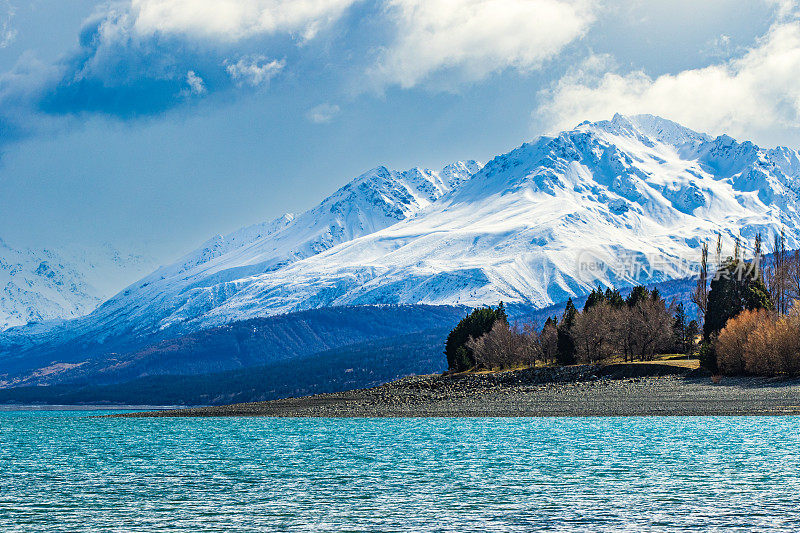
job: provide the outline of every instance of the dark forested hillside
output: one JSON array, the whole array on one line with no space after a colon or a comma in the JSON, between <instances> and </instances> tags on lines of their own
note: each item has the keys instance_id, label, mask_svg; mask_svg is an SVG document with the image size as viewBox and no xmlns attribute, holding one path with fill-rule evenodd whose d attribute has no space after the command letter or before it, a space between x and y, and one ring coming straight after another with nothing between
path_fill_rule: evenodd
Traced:
<instances>
[{"instance_id":1,"label":"dark forested hillside","mask_svg":"<svg viewBox=\"0 0 800 533\"><path fill-rule=\"evenodd\" d=\"M206 374L269 364L278 361L299 358L349 345L438 328L450 328L462 318L465 309L457 307L419 305L415 306L373 306L328 308L272 317L247 320L158 342L144 348L129 352L104 353L99 355L87 354L77 350L67 353L57 349L39 356L37 364L14 371L3 367L20 361L0 361L0 382L7 381L7 386L65 384L100 385L125 382L145 376Z\"/></svg>"},{"instance_id":2,"label":"dark forested hillside","mask_svg":"<svg viewBox=\"0 0 800 533\"><path fill-rule=\"evenodd\" d=\"M377 385L408 375L441 372L447 367L442 351L447 329L435 329L428 331L362 343L296 359L277 361L267 365L218 373L190 376L163 375L146 377L115 385L97 386L62 385L0 389L0 403L37 404L125 404L148 405L215 405L251 401L257 401L340 391Z\"/></svg>"}]
</instances>

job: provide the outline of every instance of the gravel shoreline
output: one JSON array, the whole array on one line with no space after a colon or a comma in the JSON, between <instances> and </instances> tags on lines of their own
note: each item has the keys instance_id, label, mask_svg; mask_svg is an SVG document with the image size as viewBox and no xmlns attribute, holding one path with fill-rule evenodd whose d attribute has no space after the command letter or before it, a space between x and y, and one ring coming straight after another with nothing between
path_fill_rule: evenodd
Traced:
<instances>
[{"instance_id":1,"label":"gravel shoreline","mask_svg":"<svg viewBox=\"0 0 800 533\"><path fill-rule=\"evenodd\" d=\"M553 416L654 416L753 415L800 415L800 379L780 380L760 378L725 378L718 385L701 372L662 364L618 364L608 366L586 365L562 368L529 369L502 373L417 376L405 378L377 387L337 393L262 402L150 412L110 415L114 417L213 417L236 416L295 417L530 417Z\"/></svg>"}]
</instances>

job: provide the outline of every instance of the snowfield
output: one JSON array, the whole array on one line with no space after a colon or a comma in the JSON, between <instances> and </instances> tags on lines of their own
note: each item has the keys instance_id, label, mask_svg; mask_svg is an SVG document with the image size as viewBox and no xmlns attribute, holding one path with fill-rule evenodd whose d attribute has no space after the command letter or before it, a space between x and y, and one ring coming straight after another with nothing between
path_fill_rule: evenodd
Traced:
<instances>
[{"instance_id":1,"label":"snowfield","mask_svg":"<svg viewBox=\"0 0 800 533\"><path fill-rule=\"evenodd\" d=\"M212 323L265 312L285 312L317 306L407 303L481 305L502 300L541 307L584 294L599 284L616 287L659 282L689 275L687 267L699 260L701 241L714 241L716 231L726 236L727 253L732 253L733 238L741 232L743 241L752 241L758 231L767 236L786 227L790 247L796 246L798 235L798 153L787 149L767 150L723 136L714 139L653 116L617 117L613 121L582 124L574 130L538 140L492 160L466 184L410 218L381 231L351 241L283 269L258 276L236 287L235 294L206 313L204 319ZM628 272L617 266L636 260L642 268ZM579 266L588 263L610 267L587 272Z\"/></svg>"}]
</instances>

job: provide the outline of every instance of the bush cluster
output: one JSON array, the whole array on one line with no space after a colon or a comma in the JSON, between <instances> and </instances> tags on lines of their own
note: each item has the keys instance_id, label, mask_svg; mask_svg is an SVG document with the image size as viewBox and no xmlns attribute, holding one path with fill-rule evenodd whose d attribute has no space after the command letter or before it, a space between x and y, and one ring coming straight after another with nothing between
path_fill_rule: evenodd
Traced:
<instances>
[{"instance_id":1,"label":"bush cluster","mask_svg":"<svg viewBox=\"0 0 800 533\"><path fill-rule=\"evenodd\" d=\"M716 342L716 352L717 362L720 372L730 375L745 374L764 376L785 375L800 376L800 310L796 308L786 316L765 309L744 311L734 318L730 319L719 335Z\"/></svg>"}]
</instances>

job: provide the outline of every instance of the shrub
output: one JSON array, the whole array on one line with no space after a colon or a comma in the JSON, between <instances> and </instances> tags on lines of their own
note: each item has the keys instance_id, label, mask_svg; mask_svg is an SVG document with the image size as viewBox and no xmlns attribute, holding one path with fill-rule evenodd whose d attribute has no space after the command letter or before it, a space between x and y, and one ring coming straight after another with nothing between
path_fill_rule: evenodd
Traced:
<instances>
[{"instance_id":1,"label":"shrub","mask_svg":"<svg viewBox=\"0 0 800 533\"><path fill-rule=\"evenodd\" d=\"M795 308L787 317L764 311L746 311L729 321L717 338L716 347L717 361L721 371L727 374L748 374L766 376L771 376L783 374L796 375L800 374L800 338L797 333L800 329L800 309Z\"/></svg>"},{"instance_id":2,"label":"shrub","mask_svg":"<svg viewBox=\"0 0 800 533\"><path fill-rule=\"evenodd\" d=\"M780 354L783 371L791 375L800 375L800 308L794 308L789 315L782 317L779 323L779 332L781 341L778 353Z\"/></svg>"},{"instance_id":3,"label":"shrub","mask_svg":"<svg viewBox=\"0 0 800 533\"><path fill-rule=\"evenodd\" d=\"M713 373L718 372L717 358L714 343L703 341L700 346L699 351L699 362L701 367Z\"/></svg>"},{"instance_id":4,"label":"shrub","mask_svg":"<svg viewBox=\"0 0 800 533\"><path fill-rule=\"evenodd\" d=\"M744 348L745 371L750 374L770 376L781 374L797 375L800 371L800 340L797 335L800 324L800 314L794 310L790 315L780 317L772 316L756 327Z\"/></svg>"},{"instance_id":5,"label":"shrub","mask_svg":"<svg viewBox=\"0 0 800 533\"><path fill-rule=\"evenodd\" d=\"M745 363L746 359L751 357L746 357L745 353L750 347L750 343L753 339L753 333L770 319L767 312L762 310L744 311L736 317L729 320L726 326L719 334L716 344L716 357L718 370L723 373L731 375L741 374L745 372L746 366L752 366Z\"/></svg>"}]
</instances>

